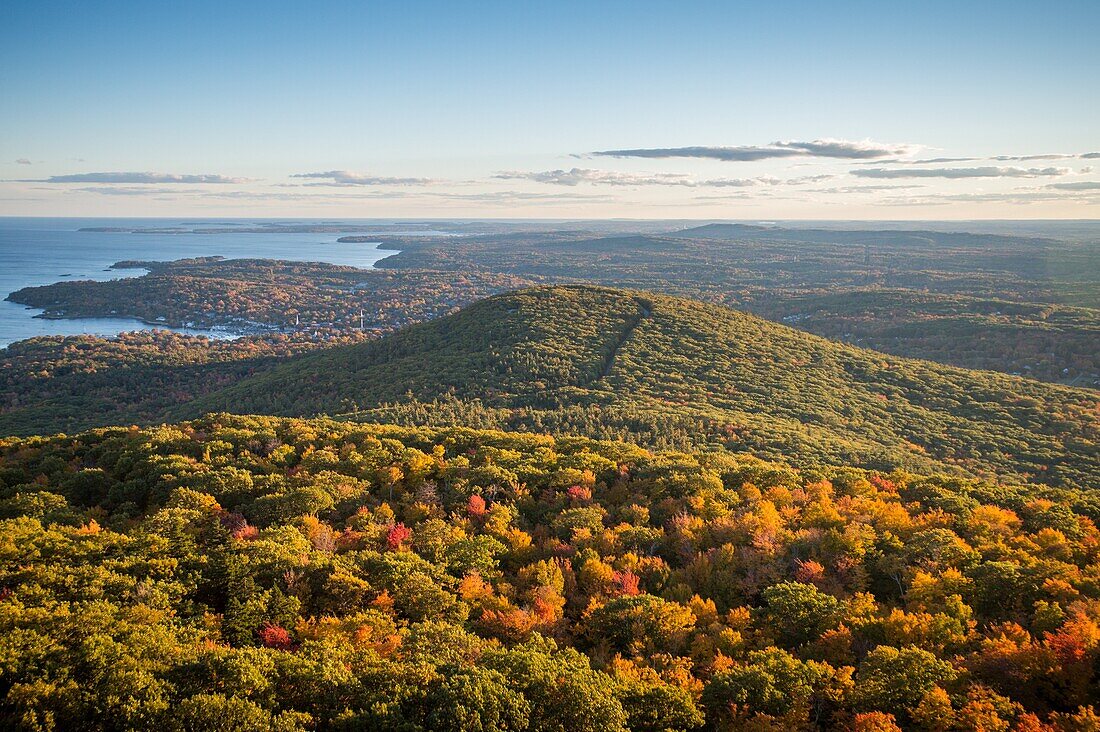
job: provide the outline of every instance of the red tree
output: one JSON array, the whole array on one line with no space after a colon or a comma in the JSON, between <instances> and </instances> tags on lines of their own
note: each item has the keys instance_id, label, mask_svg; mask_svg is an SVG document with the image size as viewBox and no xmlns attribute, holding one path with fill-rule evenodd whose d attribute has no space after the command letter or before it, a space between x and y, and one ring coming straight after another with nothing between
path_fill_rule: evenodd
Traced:
<instances>
[{"instance_id":1,"label":"red tree","mask_svg":"<svg viewBox=\"0 0 1100 732\"><path fill-rule=\"evenodd\" d=\"M266 647L281 650L291 650L294 644L288 631L280 626L268 622L259 632L259 638L262 644Z\"/></svg>"},{"instance_id":2,"label":"red tree","mask_svg":"<svg viewBox=\"0 0 1100 732\"><path fill-rule=\"evenodd\" d=\"M467 505L467 512L469 516L480 519L486 515L487 509L485 500L479 495L470 495Z\"/></svg>"},{"instance_id":3,"label":"red tree","mask_svg":"<svg viewBox=\"0 0 1100 732\"><path fill-rule=\"evenodd\" d=\"M640 594L639 581L639 576L629 570L621 572L615 572L613 576L614 590L614 594L622 596L634 596Z\"/></svg>"},{"instance_id":4,"label":"red tree","mask_svg":"<svg viewBox=\"0 0 1100 732\"><path fill-rule=\"evenodd\" d=\"M390 527L386 535L386 542L387 548L391 551L399 551L405 542L409 540L412 536L412 531L402 523L396 523Z\"/></svg>"}]
</instances>

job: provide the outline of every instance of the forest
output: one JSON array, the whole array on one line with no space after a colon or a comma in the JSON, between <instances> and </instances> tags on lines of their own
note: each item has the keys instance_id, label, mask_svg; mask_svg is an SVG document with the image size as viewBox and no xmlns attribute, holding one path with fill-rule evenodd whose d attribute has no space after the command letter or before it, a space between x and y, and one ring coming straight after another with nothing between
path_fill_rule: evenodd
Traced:
<instances>
[{"instance_id":1,"label":"forest","mask_svg":"<svg viewBox=\"0 0 1100 732\"><path fill-rule=\"evenodd\" d=\"M70 436L0 439L0 721L8 729L314 730L789 730L844 727L856 730L1089 730L1099 722L1093 705L1100 694L1100 505L1094 492L838 467L792 468L723 452L651 452L628 444L460 428L426 429L220 414L154 429L111 428Z\"/></svg>"},{"instance_id":2,"label":"forest","mask_svg":"<svg viewBox=\"0 0 1100 732\"><path fill-rule=\"evenodd\" d=\"M43 286L22 288L8 296L8 300L44 309L43 318L68 318L111 316L133 317L155 325L200 327L229 326L246 333L271 331L286 332L331 329L382 333L455 311L459 307L489 295L530 285L530 279L479 272L463 275L428 271L394 272L322 263L259 259L226 260L216 256L166 262L124 261L114 264L115 269L148 269L147 275L103 281L65 281Z\"/></svg>"},{"instance_id":3,"label":"forest","mask_svg":"<svg viewBox=\"0 0 1100 732\"><path fill-rule=\"evenodd\" d=\"M0 435L82 431L91 427L162 422L170 409L274 367L282 359L311 350L367 340L369 335L356 330L319 329L287 333L268 333L227 340L185 335L163 330L128 332L111 339L92 336L42 337L16 342L0 352Z\"/></svg>"},{"instance_id":4,"label":"forest","mask_svg":"<svg viewBox=\"0 0 1100 732\"><path fill-rule=\"evenodd\" d=\"M1100 732L1100 0L878 2L225 0L0 3L0 185L0 732Z\"/></svg>"},{"instance_id":5,"label":"forest","mask_svg":"<svg viewBox=\"0 0 1100 732\"><path fill-rule=\"evenodd\" d=\"M1100 377L1100 354L1095 347L1100 317L1100 263L1093 242L921 231L881 231L805 230L739 225L709 225L668 233L596 235L579 232L537 232L475 236L452 240L426 237L385 237L383 246L401 251L379 263L380 268L398 270L422 267L467 272L477 268L547 281L589 282L676 294L745 310L816 333L903 356L925 358L957 366L994 370L1093 388Z\"/></svg>"},{"instance_id":6,"label":"forest","mask_svg":"<svg viewBox=\"0 0 1100 732\"><path fill-rule=\"evenodd\" d=\"M38 338L10 345L0 360L0 576L0 728L23 730L518 732L713 732L845 729L854 732L1082 732L1100 729L1100 405L1088 376L1095 367L1095 279L1080 249L1057 250L1037 240L882 233L862 243L844 232L794 234L744 227L734 231L707 227L673 235L540 231L387 242L400 252L379 271L262 259L118 263L150 274L103 283L70 282L19 291L11 299L45 308L47 317L123 314L172 325L235 325L253 333L229 342L157 331L118 336ZM1001 261L977 265L994 245L1005 252Z\"/></svg>"},{"instance_id":7,"label":"forest","mask_svg":"<svg viewBox=\"0 0 1100 732\"><path fill-rule=\"evenodd\" d=\"M348 243L376 243L395 252L369 271L318 263L208 258L170 262L119 262L115 266L148 268L149 275L110 282L64 282L19 290L8 299L44 309L46 317L125 315L164 325L230 326L245 332L329 328L383 332L445 314L488 295L535 284L588 282L675 294L744 310L821 335L893 354L1091 388L1100 386L1100 353L1094 345L1100 336L1100 277L1093 242L920 231L843 231L712 224L684 230L632 221L600 227L589 222L582 226L446 225L469 234L460 237L356 235L341 238Z\"/></svg>"},{"instance_id":8,"label":"forest","mask_svg":"<svg viewBox=\"0 0 1100 732\"><path fill-rule=\"evenodd\" d=\"M450 222L449 228L470 230L469 237L348 236L341 242L379 242L396 252L371 271L329 264L209 258L171 262L119 262L116 267L145 267L151 274L112 282L65 282L23 289L8 296L12 301L45 309L45 317L126 315L165 325L230 326L249 333L259 328L284 330L328 328L382 332L444 314L489 295L534 284L588 282L682 295L751 312L819 335L894 354L1084 387L1100 387L1098 259L1095 243L926 231L803 230L714 224L680 231L626 222L614 227L462 227Z\"/></svg>"},{"instance_id":9,"label":"forest","mask_svg":"<svg viewBox=\"0 0 1100 732\"><path fill-rule=\"evenodd\" d=\"M656 448L718 447L794 464L804 461L974 475L1096 487L1100 484L1096 392L891 356L823 339L720 306L650 293L585 286L534 288L489 298L450 315L376 338L357 330L329 329L263 334L226 342L162 332L128 334L116 339L82 337L34 339L10 346L0 368L0 433L25 435L192 418L210 410L294 416L339 415L349 419L412 425L465 425L625 440Z\"/></svg>"},{"instance_id":10,"label":"forest","mask_svg":"<svg viewBox=\"0 0 1100 732\"><path fill-rule=\"evenodd\" d=\"M284 360L273 369L211 392L168 415L189 418L210 410L300 416L345 414L348 418L427 424L466 424L592 436L668 448L716 447L795 464L804 462L992 476L1023 481L1100 487L1096 392L894 357L827 340L723 307L650 293L586 286L534 288L484 299L454 315L415 326L383 339L322 350Z\"/></svg>"},{"instance_id":11,"label":"forest","mask_svg":"<svg viewBox=\"0 0 1100 732\"><path fill-rule=\"evenodd\" d=\"M1094 388L1100 385L1100 310L1046 303L1024 303L996 298L981 298L888 289L868 289L824 295L812 295L773 302L753 308L757 314L829 338L884 352L977 369L1001 371L1040 380Z\"/></svg>"}]
</instances>

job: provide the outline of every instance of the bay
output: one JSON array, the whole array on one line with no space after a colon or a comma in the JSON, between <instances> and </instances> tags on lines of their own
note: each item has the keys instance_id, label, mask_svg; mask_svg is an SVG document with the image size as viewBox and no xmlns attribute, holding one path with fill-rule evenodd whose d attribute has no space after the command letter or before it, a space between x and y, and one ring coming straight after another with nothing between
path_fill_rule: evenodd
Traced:
<instances>
[{"instance_id":1,"label":"bay","mask_svg":"<svg viewBox=\"0 0 1100 732\"><path fill-rule=\"evenodd\" d=\"M37 336L88 334L110 336L127 331L161 328L130 318L47 319L34 317L43 311L4 300L10 293L24 287L44 285L67 280L109 280L143 275L144 269L109 269L113 263L123 260L165 261L191 257L264 258L322 262L368 268L394 251L378 249L378 243L337 243L342 233L227 232L209 233L172 233L167 229L241 228L272 223L268 220L132 219L0 218L0 348L19 340ZM233 332L221 330L173 329L179 332L220 338L233 337ZM159 229L155 232L101 231L79 231L88 227L104 229ZM329 221L279 220L279 224L333 224ZM403 232L395 222L392 234L420 234L441 232ZM371 222L385 227L387 222Z\"/></svg>"}]
</instances>

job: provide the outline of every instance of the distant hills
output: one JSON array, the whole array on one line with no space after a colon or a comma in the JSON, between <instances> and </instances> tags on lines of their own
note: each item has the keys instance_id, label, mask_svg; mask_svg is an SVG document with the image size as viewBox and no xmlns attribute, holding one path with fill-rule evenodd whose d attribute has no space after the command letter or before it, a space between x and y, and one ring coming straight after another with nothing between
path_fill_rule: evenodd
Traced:
<instances>
[{"instance_id":1,"label":"distant hills","mask_svg":"<svg viewBox=\"0 0 1100 732\"><path fill-rule=\"evenodd\" d=\"M512 292L475 303L456 314L415 326L374 342L334 348L289 358L273 369L211 393L172 415L183 417L219 410L286 415L343 414L369 420L500 427L580 433L603 438L619 437L662 446L721 446L799 464L848 464L879 468L988 473L1044 483L1100 487L1096 398L1084 391L891 356L834 342L723 307L653 293L589 286L555 286Z\"/></svg>"},{"instance_id":2,"label":"distant hills","mask_svg":"<svg viewBox=\"0 0 1100 732\"><path fill-rule=\"evenodd\" d=\"M872 243L887 246L911 245L949 247L962 245L979 246L997 242L1012 243L1028 241L1029 237L978 234L967 232L943 232L923 230L881 230L792 228L726 223L713 223L671 232L667 236L675 238L737 240L755 240L796 241L821 244L828 243L863 245ZM1037 244L1045 241L1040 239L1031 239Z\"/></svg>"},{"instance_id":3,"label":"distant hills","mask_svg":"<svg viewBox=\"0 0 1100 732\"><path fill-rule=\"evenodd\" d=\"M1095 324L1100 316L1100 262L1095 241L1066 242L1027 237L924 231L837 229L802 229L709 223L673 233L602 236L560 233L438 238L424 237L391 238L384 246L400 251L378 263L383 270L433 269L465 274L482 270L526 278L534 284L594 284L659 292L737 308L820 335L905 357L928 359L959 367L985 369L1082 386L1100 378L1100 355L1095 347Z\"/></svg>"}]
</instances>

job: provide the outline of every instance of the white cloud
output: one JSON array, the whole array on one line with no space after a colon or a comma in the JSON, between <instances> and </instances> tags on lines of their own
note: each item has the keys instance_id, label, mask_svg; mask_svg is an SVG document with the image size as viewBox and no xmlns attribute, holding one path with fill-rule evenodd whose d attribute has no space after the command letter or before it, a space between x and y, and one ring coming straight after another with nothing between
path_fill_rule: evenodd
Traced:
<instances>
[{"instance_id":1,"label":"white cloud","mask_svg":"<svg viewBox=\"0 0 1100 732\"><path fill-rule=\"evenodd\" d=\"M567 193L541 193L514 191L491 191L480 193L435 193L427 195L450 200L485 202L537 201L549 203L560 202L609 202L614 200L611 196Z\"/></svg>"},{"instance_id":2,"label":"white cloud","mask_svg":"<svg viewBox=\"0 0 1100 732\"><path fill-rule=\"evenodd\" d=\"M637 174L614 171L582 168L574 168L567 170L561 169L545 171L502 171L492 177L507 180L528 180L540 183L569 186L576 186L582 184L616 186L660 186L736 188L744 188L765 185L776 185L784 182L778 179L765 177L749 178L720 178L699 180L685 174L665 173L649 173Z\"/></svg>"},{"instance_id":3,"label":"white cloud","mask_svg":"<svg viewBox=\"0 0 1100 732\"><path fill-rule=\"evenodd\" d=\"M910 165L937 164L978 161L984 159L976 157L940 157L936 158L932 158L908 160L898 159L883 160L861 161L852 163L858 165L880 165L884 164L897 165Z\"/></svg>"},{"instance_id":4,"label":"white cloud","mask_svg":"<svg viewBox=\"0 0 1100 732\"><path fill-rule=\"evenodd\" d=\"M313 202L324 203L346 201L391 200L447 200L477 202L516 202L535 201L548 203L567 202L611 202L611 198L607 196L572 193L548 193L505 191L491 191L479 193L458 193L438 191L402 190L374 190L343 193L316 193L281 191L236 191L214 191L201 194L202 198L239 200Z\"/></svg>"},{"instance_id":5,"label":"white cloud","mask_svg":"<svg viewBox=\"0 0 1100 732\"><path fill-rule=\"evenodd\" d=\"M1079 157L1077 154L1071 154L1056 153L1052 154L1039 154L1015 156L1002 155L989 158L990 160L1006 162L1014 161L1018 162L1022 162L1038 160L1054 160L1073 159Z\"/></svg>"},{"instance_id":6,"label":"white cloud","mask_svg":"<svg viewBox=\"0 0 1100 732\"><path fill-rule=\"evenodd\" d=\"M345 170L334 170L330 171L294 174L291 178L325 180L326 182L306 185L345 186L363 186L396 185L408 186L413 185L427 185L439 182L428 178L406 177L392 177L363 174Z\"/></svg>"},{"instance_id":7,"label":"white cloud","mask_svg":"<svg viewBox=\"0 0 1100 732\"><path fill-rule=\"evenodd\" d=\"M528 180L540 183L569 186L576 186L583 183L587 184L621 186L644 185L670 185L679 186L692 184L690 177L679 174L633 174L602 170L581 168L574 167L568 170L560 169L544 171L502 171L494 175L495 179L512 180Z\"/></svg>"},{"instance_id":8,"label":"white cloud","mask_svg":"<svg viewBox=\"0 0 1100 732\"><path fill-rule=\"evenodd\" d=\"M885 157L891 155L903 155L908 154L916 150L917 146L909 144L891 144L877 143L869 140L861 141L848 141L832 139L825 139L808 142L779 142L773 143L774 147L799 151L807 155L815 157L846 159L864 159Z\"/></svg>"},{"instance_id":9,"label":"white cloud","mask_svg":"<svg viewBox=\"0 0 1100 732\"><path fill-rule=\"evenodd\" d=\"M250 182L249 178L237 178L211 174L186 175L146 172L95 172L54 176L44 179L21 182L54 183L92 183L125 184L235 184Z\"/></svg>"},{"instance_id":10,"label":"white cloud","mask_svg":"<svg viewBox=\"0 0 1100 732\"><path fill-rule=\"evenodd\" d=\"M951 179L974 178L1019 178L1054 177L1068 174L1071 170L1064 168L1031 168L1027 169L1015 167L982 166L965 168L927 168L921 169L907 168L899 169L873 168L852 170L851 174L858 177L882 179L915 178L942 178Z\"/></svg>"},{"instance_id":11,"label":"white cloud","mask_svg":"<svg viewBox=\"0 0 1100 732\"><path fill-rule=\"evenodd\" d=\"M980 204L985 203L1006 203L1024 205L1037 203L1058 202L1081 203L1092 205L1100 202L1100 198L1097 194L1087 190L1083 191L1075 190L1064 192L1046 190L1050 185L1043 188L1019 189L1015 191L947 194L933 194L909 197L902 196L883 199L873 203L877 205L894 206L915 206L942 205L956 203Z\"/></svg>"},{"instance_id":12,"label":"white cloud","mask_svg":"<svg viewBox=\"0 0 1100 732\"><path fill-rule=\"evenodd\" d=\"M913 184L884 184L880 185L861 185L841 186L828 188L806 189L806 192L812 193L843 194L858 193L856 194L877 192L889 190L897 190L923 188L927 186Z\"/></svg>"},{"instance_id":13,"label":"white cloud","mask_svg":"<svg viewBox=\"0 0 1100 732\"><path fill-rule=\"evenodd\" d=\"M157 187L121 186L106 186L85 187L74 189L67 189L67 192L82 193L92 193L100 195L119 196L145 196L175 194L187 194L191 192L181 189L166 189Z\"/></svg>"},{"instance_id":14,"label":"white cloud","mask_svg":"<svg viewBox=\"0 0 1100 732\"><path fill-rule=\"evenodd\" d=\"M837 178L838 176L831 174L821 174L819 175L805 176L788 179L782 182L791 185L800 185L808 183L816 183Z\"/></svg>"}]
</instances>

